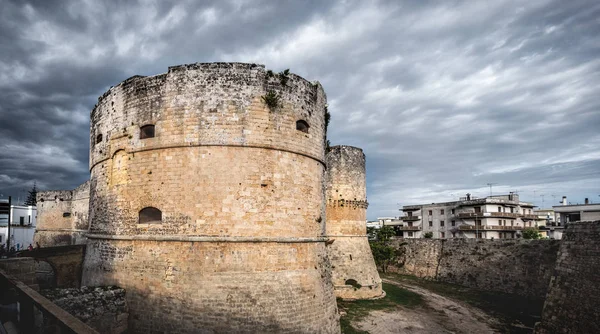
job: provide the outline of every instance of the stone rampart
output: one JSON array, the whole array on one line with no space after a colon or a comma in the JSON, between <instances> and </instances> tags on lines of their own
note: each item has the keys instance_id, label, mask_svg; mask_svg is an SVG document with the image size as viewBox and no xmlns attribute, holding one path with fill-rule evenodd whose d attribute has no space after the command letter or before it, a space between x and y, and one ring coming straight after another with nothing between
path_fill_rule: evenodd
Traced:
<instances>
[{"instance_id":1,"label":"stone rampart","mask_svg":"<svg viewBox=\"0 0 600 334\"><path fill-rule=\"evenodd\" d=\"M537 324L535 332L540 334L561 333L600 333L600 312L598 308L600 303L600 221L592 222L578 222L568 224L562 239L553 276L550 283L542 315L541 323Z\"/></svg>"},{"instance_id":2,"label":"stone rampart","mask_svg":"<svg viewBox=\"0 0 600 334\"><path fill-rule=\"evenodd\" d=\"M333 146L326 155L327 170L326 179L326 199L327 203L326 228L326 233L331 243L327 248L333 269L332 276L336 296L347 299L353 299L374 298L382 296L381 280L378 273L367 238L366 229L366 208L367 210L365 155L361 149L349 146Z\"/></svg>"},{"instance_id":3,"label":"stone rampart","mask_svg":"<svg viewBox=\"0 0 600 334\"><path fill-rule=\"evenodd\" d=\"M559 240L521 240L429 239L404 239L394 241L403 254L397 264L389 269L401 273L491 291L495 291L520 295L540 299L544 299L553 271L559 245Z\"/></svg>"},{"instance_id":4,"label":"stone rampart","mask_svg":"<svg viewBox=\"0 0 600 334\"><path fill-rule=\"evenodd\" d=\"M86 239L84 234L88 228L89 197L90 185L89 180L75 189L68 191L46 191L38 192L37 197L37 222L36 231L34 235L34 242L38 242L41 247L45 247L85 244Z\"/></svg>"},{"instance_id":5,"label":"stone rampart","mask_svg":"<svg viewBox=\"0 0 600 334\"><path fill-rule=\"evenodd\" d=\"M296 75L273 75L260 64L212 63L170 67L167 73L149 77L133 77L112 88L101 97L91 114L90 153L91 186L90 207L90 233L83 274L84 285L116 285L125 288L131 315L129 330L133 332L196 332L201 329L207 332L339 332L338 314L331 279L331 269L325 249L324 150L326 96L320 85L311 83Z\"/></svg>"}]
</instances>

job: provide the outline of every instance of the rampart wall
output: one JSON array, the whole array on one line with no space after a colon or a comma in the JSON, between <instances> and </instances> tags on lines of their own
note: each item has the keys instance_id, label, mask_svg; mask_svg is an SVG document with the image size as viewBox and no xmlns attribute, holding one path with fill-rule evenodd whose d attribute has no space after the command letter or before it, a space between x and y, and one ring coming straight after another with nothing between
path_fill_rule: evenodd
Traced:
<instances>
[{"instance_id":1,"label":"rampart wall","mask_svg":"<svg viewBox=\"0 0 600 334\"><path fill-rule=\"evenodd\" d=\"M557 257L559 240L519 240L431 239L404 239L394 241L401 253L398 263L390 268L391 271L485 290L515 294L540 299L545 297Z\"/></svg>"},{"instance_id":2,"label":"rampart wall","mask_svg":"<svg viewBox=\"0 0 600 334\"><path fill-rule=\"evenodd\" d=\"M326 155L327 170L326 187L327 214L326 219L326 233L331 243L328 247L328 252L333 269L332 276L336 296L348 299L374 298L382 295L381 280L378 273L367 238L366 229L366 212L367 208L365 156L361 149L349 146L333 146Z\"/></svg>"},{"instance_id":3,"label":"rampart wall","mask_svg":"<svg viewBox=\"0 0 600 334\"><path fill-rule=\"evenodd\" d=\"M537 324L535 332L540 334L561 333L600 333L600 312L598 308L600 304L600 221L585 221L568 224L562 238L554 273L550 283L542 315L541 323Z\"/></svg>"},{"instance_id":4,"label":"rampart wall","mask_svg":"<svg viewBox=\"0 0 600 334\"><path fill-rule=\"evenodd\" d=\"M37 197L37 222L36 231L34 235L34 242L38 242L42 247L61 246L67 245L86 244L86 238L83 233L87 232L88 226L89 197L90 185L89 180L73 190L65 191L48 191L38 192Z\"/></svg>"},{"instance_id":5,"label":"rampart wall","mask_svg":"<svg viewBox=\"0 0 600 334\"><path fill-rule=\"evenodd\" d=\"M331 282L331 269L325 248L324 149L326 96L322 88L293 74L282 76L270 74L261 64L211 63L170 67L167 73L150 77L133 77L112 88L101 97L91 114L91 167L90 232L83 277L84 285L116 285L125 288L131 315L129 330L135 332L196 332L200 329L210 332L339 332L337 308ZM141 211L147 208L159 209L161 217L154 221L140 223ZM154 125L154 136L143 138L142 128ZM306 131L298 130L298 120L308 124Z\"/></svg>"}]
</instances>

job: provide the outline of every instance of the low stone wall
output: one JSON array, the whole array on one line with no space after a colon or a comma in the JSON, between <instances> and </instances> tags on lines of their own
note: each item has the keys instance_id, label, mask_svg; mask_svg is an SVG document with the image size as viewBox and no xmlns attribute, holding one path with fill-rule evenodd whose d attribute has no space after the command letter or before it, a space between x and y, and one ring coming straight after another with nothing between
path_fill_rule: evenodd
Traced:
<instances>
[{"instance_id":1,"label":"low stone wall","mask_svg":"<svg viewBox=\"0 0 600 334\"><path fill-rule=\"evenodd\" d=\"M402 254L396 264L390 268L390 271L491 291L495 291L520 295L535 298L544 298L552 275L557 255L559 244L558 240L531 240L441 239L405 239L395 241L396 245Z\"/></svg>"},{"instance_id":2,"label":"low stone wall","mask_svg":"<svg viewBox=\"0 0 600 334\"><path fill-rule=\"evenodd\" d=\"M100 333L115 334L125 333L127 331L128 311L125 296L125 290L114 286L109 286L105 287L83 287L79 289L54 289L42 290L41 294L69 313L73 315Z\"/></svg>"},{"instance_id":3,"label":"low stone wall","mask_svg":"<svg viewBox=\"0 0 600 334\"><path fill-rule=\"evenodd\" d=\"M0 268L17 279L37 291L39 287L37 283L36 274L36 270L35 259L27 257L21 258L9 258L0 260Z\"/></svg>"},{"instance_id":4,"label":"low stone wall","mask_svg":"<svg viewBox=\"0 0 600 334\"><path fill-rule=\"evenodd\" d=\"M535 332L540 334L559 333L600 333L600 312L598 307L600 303L600 221L580 222L568 224L560 248L554 274L550 283L549 290L544 306L541 323L537 324Z\"/></svg>"}]
</instances>

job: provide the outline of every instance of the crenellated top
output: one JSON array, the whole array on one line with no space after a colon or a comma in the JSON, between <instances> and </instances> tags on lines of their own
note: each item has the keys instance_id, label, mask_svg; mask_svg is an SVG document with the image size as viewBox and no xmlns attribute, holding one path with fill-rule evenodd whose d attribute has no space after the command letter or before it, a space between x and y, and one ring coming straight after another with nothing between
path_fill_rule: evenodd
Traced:
<instances>
[{"instance_id":1,"label":"crenellated top","mask_svg":"<svg viewBox=\"0 0 600 334\"><path fill-rule=\"evenodd\" d=\"M147 77L134 76L111 88L101 96L91 113L90 140L90 170L98 163L111 158L119 149L130 153L163 148L197 146L243 146L272 148L302 154L323 162L325 129L326 96L322 87L318 82L312 83L294 74L275 74L265 69L264 65L240 63L198 63L169 67L167 73Z\"/></svg>"},{"instance_id":2,"label":"crenellated top","mask_svg":"<svg viewBox=\"0 0 600 334\"><path fill-rule=\"evenodd\" d=\"M342 200L348 202L362 202L366 203L366 178L365 155L361 148L343 145L331 147L326 155L327 174L326 197L329 203L333 202L337 203Z\"/></svg>"}]
</instances>

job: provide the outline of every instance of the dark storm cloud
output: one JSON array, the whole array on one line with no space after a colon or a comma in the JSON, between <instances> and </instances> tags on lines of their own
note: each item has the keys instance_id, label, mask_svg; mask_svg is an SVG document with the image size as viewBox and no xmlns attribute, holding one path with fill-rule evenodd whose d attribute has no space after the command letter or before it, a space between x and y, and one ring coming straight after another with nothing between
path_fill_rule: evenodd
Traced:
<instances>
[{"instance_id":1,"label":"dark storm cloud","mask_svg":"<svg viewBox=\"0 0 600 334\"><path fill-rule=\"evenodd\" d=\"M468 192L481 196L490 193L486 183L494 183L494 193L518 190L524 199L541 205L541 197L568 195L574 202L600 194L600 56L600 4L593 1L424 1L186 1L32 1L0 1L0 194L14 194L36 181L43 189L72 188L87 179L89 112L102 92L133 74L150 75L165 72L169 65L210 61L260 62L277 71L288 68L310 80L320 80L327 92L332 119L329 133L332 143L362 147L367 155L369 216L398 215L398 205L453 199Z\"/></svg>"}]
</instances>

